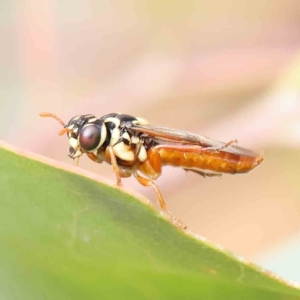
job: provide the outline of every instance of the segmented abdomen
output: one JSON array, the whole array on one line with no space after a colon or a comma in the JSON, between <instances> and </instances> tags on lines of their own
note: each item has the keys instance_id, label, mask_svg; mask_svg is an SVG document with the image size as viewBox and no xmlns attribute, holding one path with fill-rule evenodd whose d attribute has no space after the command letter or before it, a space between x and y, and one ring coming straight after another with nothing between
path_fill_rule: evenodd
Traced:
<instances>
[{"instance_id":1,"label":"segmented abdomen","mask_svg":"<svg viewBox=\"0 0 300 300\"><path fill-rule=\"evenodd\" d=\"M262 156L259 155L255 156L250 156L235 154L229 152L223 151L202 151L199 153L195 153L190 151L186 151L170 149L162 147L159 147L158 150L160 154L161 160L163 165L167 165L177 167L194 170L208 170L216 172L227 173L244 173L248 172L260 164L263 160Z\"/></svg>"}]
</instances>

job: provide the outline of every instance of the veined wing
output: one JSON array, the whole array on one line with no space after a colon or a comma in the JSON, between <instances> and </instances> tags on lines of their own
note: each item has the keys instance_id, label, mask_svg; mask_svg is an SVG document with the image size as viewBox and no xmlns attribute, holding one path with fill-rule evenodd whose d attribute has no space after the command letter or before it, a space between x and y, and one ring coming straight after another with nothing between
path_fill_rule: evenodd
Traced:
<instances>
[{"instance_id":1,"label":"veined wing","mask_svg":"<svg viewBox=\"0 0 300 300\"><path fill-rule=\"evenodd\" d=\"M203 147L203 150L207 149L213 151L218 150L231 153L245 156L249 156L253 157L262 156L262 153L257 153L248 149L241 147L233 145L227 145L226 143L218 141L199 135L186 131L165 127L155 126L147 124L145 125L134 125L129 128L134 131L141 133L152 138L152 139L160 144L164 143L170 143L190 145L198 146Z\"/></svg>"}]
</instances>

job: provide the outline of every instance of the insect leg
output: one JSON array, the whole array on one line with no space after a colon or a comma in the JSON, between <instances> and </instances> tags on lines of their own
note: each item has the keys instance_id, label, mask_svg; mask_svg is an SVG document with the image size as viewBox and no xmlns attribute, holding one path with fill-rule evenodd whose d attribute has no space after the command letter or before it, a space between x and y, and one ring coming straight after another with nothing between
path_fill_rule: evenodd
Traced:
<instances>
[{"instance_id":1,"label":"insect leg","mask_svg":"<svg viewBox=\"0 0 300 300\"><path fill-rule=\"evenodd\" d=\"M133 173L135 177L138 181L138 182L144 186L150 186L155 190L160 206L162 210L167 211L167 209L166 204L160 191L156 185L155 186L154 182L149 179L145 178L141 176L136 172Z\"/></svg>"},{"instance_id":2,"label":"insect leg","mask_svg":"<svg viewBox=\"0 0 300 300\"><path fill-rule=\"evenodd\" d=\"M121 180L121 174L116 158L115 154L114 154L112 146L108 146L107 149L109 153L112 166L113 166L113 170L116 176L117 181L116 185L119 186L121 186L122 185Z\"/></svg>"},{"instance_id":3,"label":"insect leg","mask_svg":"<svg viewBox=\"0 0 300 300\"><path fill-rule=\"evenodd\" d=\"M233 144L235 144L236 147L238 143L238 140L236 139L233 140L230 140L230 141L226 143L224 147L227 147Z\"/></svg>"},{"instance_id":4,"label":"insect leg","mask_svg":"<svg viewBox=\"0 0 300 300\"><path fill-rule=\"evenodd\" d=\"M80 157L76 157L76 159L75 157L73 161L75 166L78 166Z\"/></svg>"},{"instance_id":5,"label":"insect leg","mask_svg":"<svg viewBox=\"0 0 300 300\"><path fill-rule=\"evenodd\" d=\"M97 163L101 163L104 162L99 159L98 158L95 154L91 152L88 152L86 153L89 158L93 161Z\"/></svg>"},{"instance_id":6,"label":"insect leg","mask_svg":"<svg viewBox=\"0 0 300 300\"><path fill-rule=\"evenodd\" d=\"M185 229L188 227L180 220L179 220L174 216L173 216L171 212L167 210L167 207L162 195L160 191L153 181L149 179L147 179L141 176L135 171L133 174L138 181L138 182L144 186L150 186L155 190L161 209L168 214L172 221L174 225L180 229Z\"/></svg>"},{"instance_id":7,"label":"insect leg","mask_svg":"<svg viewBox=\"0 0 300 300\"><path fill-rule=\"evenodd\" d=\"M225 144L221 146L213 147L205 147L201 150L206 151L219 151L224 149L232 145L232 144L236 144L234 145L237 146L238 141L236 138L235 140L231 140Z\"/></svg>"},{"instance_id":8,"label":"insect leg","mask_svg":"<svg viewBox=\"0 0 300 300\"><path fill-rule=\"evenodd\" d=\"M223 175L220 173L209 173L209 172L207 173L199 170L195 170L187 168L183 168L184 170L188 172L192 172L200 175L205 178L206 177L213 177L218 176L216 177L220 177Z\"/></svg>"}]
</instances>

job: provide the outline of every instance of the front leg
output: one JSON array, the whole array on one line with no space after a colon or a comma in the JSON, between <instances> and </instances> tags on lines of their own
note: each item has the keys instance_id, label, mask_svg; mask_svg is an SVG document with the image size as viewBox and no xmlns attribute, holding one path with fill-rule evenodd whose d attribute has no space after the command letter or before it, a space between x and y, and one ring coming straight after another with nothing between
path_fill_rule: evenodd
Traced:
<instances>
[{"instance_id":1,"label":"front leg","mask_svg":"<svg viewBox=\"0 0 300 300\"><path fill-rule=\"evenodd\" d=\"M95 153L86 153L89 158L93 161L97 163L102 163L103 161L103 160L102 156L98 154L98 155L93 154ZM131 172L128 171L124 169L124 170L119 168L119 171L120 177L125 178L129 177L131 176ZM111 161L110 158L110 153L108 154L109 158L109 161Z\"/></svg>"},{"instance_id":2,"label":"front leg","mask_svg":"<svg viewBox=\"0 0 300 300\"><path fill-rule=\"evenodd\" d=\"M88 152L86 153L89 158L93 161L97 163L102 163L103 161L104 160L100 160L97 156L96 154L95 156L95 154L91 152Z\"/></svg>"},{"instance_id":3,"label":"front leg","mask_svg":"<svg viewBox=\"0 0 300 300\"><path fill-rule=\"evenodd\" d=\"M107 151L108 151L109 156L111 163L113 167L113 170L116 176L117 182L116 181L116 186L119 187L122 185L121 178L121 172L117 162L117 160L113 150L113 147L109 145L106 150Z\"/></svg>"},{"instance_id":4,"label":"front leg","mask_svg":"<svg viewBox=\"0 0 300 300\"><path fill-rule=\"evenodd\" d=\"M106 161L111 163L113 167L113 170L116 176L117 182L116 181L116 186L120 187L122 184L121 180L121 176L124 175L123 177L128 177L128 175L124 174L121 171L117 163L117 160L115 154L114 154L112 146L108 146L106 149L105 153ZM95 162L100 163L104 162L103 161L102 159L98 158L98 156L91 152L90 153L86 153L89 158Z\"/></svg>"},{"instance_id":5,"label":"front leg","mask_svg":"<svg viewBox=\"0 0 300 300\"><path fill-rule=\"evenodd\" d=\"M76 168L79 164L80 157L77 157L73 159L73 163L75 167L76 165Z\"/></svg>"}]
</instances>

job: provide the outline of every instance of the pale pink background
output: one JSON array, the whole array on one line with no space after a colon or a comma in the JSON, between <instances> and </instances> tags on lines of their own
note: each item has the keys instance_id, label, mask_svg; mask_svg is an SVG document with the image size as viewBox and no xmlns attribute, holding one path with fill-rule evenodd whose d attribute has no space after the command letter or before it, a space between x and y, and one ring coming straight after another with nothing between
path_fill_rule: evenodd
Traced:
<instances>
[{"instance_id":1,"label":"pale pink background","mask_svg":"<svg viewBox=\"0 0 300 300\"><path fill-rule=\"evenodd\" d=\"M54 120L38 118L38 112L45 111L56 113L66 121L76 114L93 113L99 116L111 112L121 112L143 117L155 124L183 129L224 141L238 139L240 145L258 150L264 150L266 160L262 166L247 175L205 179L194 174L187 174L181 170L165 169L162 177L156 182L162 191L170 210L196 232L250 259L273 248L298 232L300 227L300 189L298 172L300 159L300 2L295 0L213 1L99 1L95 0L85 1L22 0L18 1L3 1L0 22L1 50L0 61L1 91L1 119L0 138L12 144L72 164L67 156L68 146L66 138L57 135L61 128ZM106 165L98 165L84 158L79 166L114 179L111 168ZM125 185L145 194L155 202L154 192L140 186L132 179L126 179Z\"/></svg>"}]
</instances>

